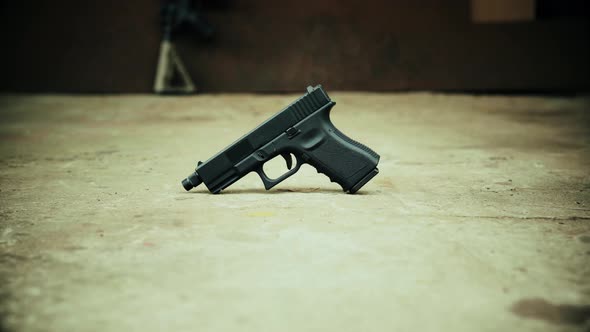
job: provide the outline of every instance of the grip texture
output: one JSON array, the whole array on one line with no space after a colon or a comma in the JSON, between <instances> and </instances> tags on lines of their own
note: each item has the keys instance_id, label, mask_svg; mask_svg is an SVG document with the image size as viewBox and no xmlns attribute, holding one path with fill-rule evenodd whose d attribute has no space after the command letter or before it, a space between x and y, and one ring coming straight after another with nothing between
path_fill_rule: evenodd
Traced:
<instances>
[{"instance_id":1,"label":"grip texture","mask_svg":"<svg viewBox=\"0 0 590 332\"><path fill-rule=\"evenodd\" d=\"M349 143L350 144L355 146L363 150L375 158L379 159L379 155L371 149L363 144L350 138L343 133L338 129L335 127L333 127L335 133L343 140Z\"/></svg>"},{"instance_id":2,"label":"grip texture","mask_svg":"<svg viewBox=\"0 0 590 332\"><path fill-rule=\"evenodd\" d=\"M327 175L332 182L336 182L342 187L344 191L352 193L357 190L376 174L376 167L380 158L378 154L366 146L348 137L338 130L329 122L324 124L326 129L317 134L322 136L319 144L312 144L313 148L306 151L305 152L308 157L306 162L315 167L319 173L323 173Z\"/></svg>"}]
</instances>

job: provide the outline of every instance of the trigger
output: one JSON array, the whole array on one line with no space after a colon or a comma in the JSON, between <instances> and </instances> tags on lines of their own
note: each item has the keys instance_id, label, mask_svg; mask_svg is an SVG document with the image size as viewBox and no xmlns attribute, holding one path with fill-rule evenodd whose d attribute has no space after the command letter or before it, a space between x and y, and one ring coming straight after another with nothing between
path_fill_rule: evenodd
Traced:
<instances>
[{"instance_id":1,"label":"trigger","mask_svg":"<svg viewBox=\"0 0 590 332\"><path fill-rule=\"evenodd\" d=\"M290 153L282 153L281 156L285 159L286 163L288 169L291 170L293 163L292 158Z\"/></svg>"}]
</instances>

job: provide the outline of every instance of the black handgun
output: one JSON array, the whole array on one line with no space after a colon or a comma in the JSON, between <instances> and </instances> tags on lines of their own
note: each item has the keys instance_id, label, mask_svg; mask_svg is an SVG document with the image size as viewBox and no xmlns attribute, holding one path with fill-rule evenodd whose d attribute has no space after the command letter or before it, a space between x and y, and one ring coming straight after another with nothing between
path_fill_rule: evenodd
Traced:
<instances>
[{"instance_id":1,"label":"black handgun","mask_svg":"<svg viewBox=\"0 0 590 332\"><path fill-rule=\"evenodd\" d=\"M332 124L329 117L330 111L335 104L320 85L313 87L309 86L305 95L301 97L241 138L205 162L198 162L195 172L182 181L183 187L188 191L202 183L206 185L210 192L216 194L252 171L257 172L267 190L273 187L297 172L303 163L308 163L317 169L318 173L325 173L332 182L338 183L344 191L351 194L356 192L378 173L377 165L381 157L368 147L347 137ZM287 164L288 171L275 179L268 178L263 169L264 163L279 155L283 156ZM291 154L295 156L297 163L293 169Z\"/></svg>"}]
</instances>

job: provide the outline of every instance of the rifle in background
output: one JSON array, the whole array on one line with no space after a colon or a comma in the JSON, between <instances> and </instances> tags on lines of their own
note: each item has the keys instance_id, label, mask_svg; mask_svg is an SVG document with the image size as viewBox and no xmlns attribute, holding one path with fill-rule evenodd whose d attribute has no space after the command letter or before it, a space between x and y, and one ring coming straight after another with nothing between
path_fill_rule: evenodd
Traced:
<instances>
[{"instance_id":1,"label":"rifle in background","mask_svg":"<svg viewBox=\"0 0 590 332\"><path fill-rule=\"evenodd\" d=\"M162 6L161 13L163 29L163 37L160 46L160 50L159 57L154 85L154 92L160 94L187 94L195 92L195 86L183 62L177 52L172 37L182 32L192 32L204 39L209 39L213 36L214 30L212 26L208 23L202 14L200 3L193 4L190 0L178 0L176 1L165 1Z\"/></svg>"}]
</instances>

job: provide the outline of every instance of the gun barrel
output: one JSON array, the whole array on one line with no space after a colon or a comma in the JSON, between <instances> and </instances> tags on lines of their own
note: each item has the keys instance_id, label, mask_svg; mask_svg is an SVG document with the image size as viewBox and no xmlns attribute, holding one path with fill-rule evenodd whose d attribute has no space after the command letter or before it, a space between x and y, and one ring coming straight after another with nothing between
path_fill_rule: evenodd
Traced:
<instances>
[{"instance_id":1,"label":"gun barrel","mask_svg":"<svg viewBox=\"0 0 590 332\"><path fill-rule=\"evenodd\" d=\"M202 179L200 177L197 172L193 172L193 173L183 180L182 179L182 184L185 190L188 191L195 187L196 187L202 183Z\"/></svg>"}]
</instances>

